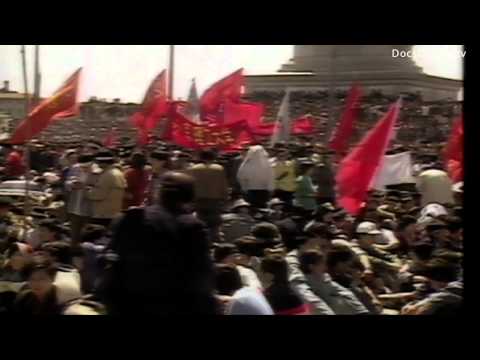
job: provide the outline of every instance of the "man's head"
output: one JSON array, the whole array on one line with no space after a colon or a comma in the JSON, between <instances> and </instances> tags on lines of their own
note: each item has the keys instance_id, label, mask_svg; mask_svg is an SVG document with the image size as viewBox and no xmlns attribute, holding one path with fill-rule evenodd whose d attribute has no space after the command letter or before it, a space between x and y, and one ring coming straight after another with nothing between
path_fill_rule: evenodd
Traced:
<instances>
[{"instance_id":1,"label":"man's head","mask_svg":"<svg viewBox=\"0 0 480 360\"><path fill-rule=\"evenodd\" d=\"M316 242L314 246L325 252L329 250L331 246L331 235L329 231L329 228L327 224L318 222L314 222L313 224L306 229L306 233L309 238L310 243Z\"/></svg>"},{"instance_id":2,"label":"man's head","mask_svg":"<svg viewBox=\"0 0 480 360\"><path fill-rule=\"evenodd\" d=\"M251 207L251 205L243 199L240 199L236 200L231 208L231 211L235 213L246 215L249 214Z\"/></svg>"},{"instance_id":3,"label":"man's head","mask_svg":"<svg viewBox=\"0 0 480 360\"><path fill-rule=\"evenodd\" d=\"M150 155L150 164L151 162L153 172L158 172L166 168L170 158L170 154L168 152L161 150L154 150Z\"/></svg>"},{"instance_id":4,"label":"man's head","mask_svg":"<svg viewBox=\"0 0 480 360\"><path fill-rule=\"evenodd\" d=\"M12 207L13 201L11 198L4 197L0 197L0 217L4 216L6 214L10 211Z\"/></svg>"},{"instance_id":5,"label":"man's head","mask_svg":"<svg viewBox=\"0 0 480 360\"><path fill-rule=\"evenodd\" d=\"M310 274L318 277L322 277L327 271L327 266L325 254L318 250L312 249L311 250L307 250L301 253L299 257L300 267L303 273L308 275Z\"/></svg>"},{"instance_id":6,"label":"man's head","mask_svg":"<svg viewBox=\"0 0 480 360\"><path fill-rule=\"evenodd\" d=\"M310 161L306 160L300 163L299 171L299 175L307 176L311 176L313 172L314 168L314 163Z\"/></svg>"},{"instance_id":7,"label":"man's head","mask_svg":"<svg viewBox=\"0 0 480 360\"><path fill-rule=\"evenodd\" d=\"M452 188L455 204L461 206L463 203L463 181L461 182L455 183Z\"/></svg>"},{"instance_id":8,"label":"man's head","mask_svg":"<svg viewBox=\"0 0 480 360\"><path fill-rule=\"evenodd\" d=\"M358 242L360 246L368 247L376 243L379 238L381 234L377 227L375 223L368 221L360 223L357 227L356 232Z\"/></svg>"},{"instance_id":9,"label":"man's head","mask_svg":"<svg viewBox=\"0 0 480 360\"><path fill-rule=\"evenodd\" d=\"M94 159L92 155L81 155L78 157L78 161L79 167L83 170L81 171L87 172L91 170L92 169L93 159Z\"/></svg>"},{"instance_id":10,"label":"man's head","mask_svg":"<svg viewBox=\"0 0 480 360\"><path fill-rule=\"evenodd\" d=\"M166 208L172 211L178 211L183 209L184 205L192 202L195 196L194 187L194 179L190 176L186 174L172 171L173 172L167 172L163 177L161 182L160 199L162 205Z\"/></svg>"},{"instance_id":11,"label":"man's head","mask_svg":"<svg viewBox=\"0 0 480 360\"><path fill-rule=\"evenodd\" d=\"M62 236L62 230L59 223L55 220L51 219L46 219L38 222L38 233L39 239L41 243L54 242L60 240Z\"/></svg>"},{"instance_id":12,"label":"man's head","mask_svg":"<svg viewBox=\"0 0 480 360\"><path fill-rule=\"evenodd\" d=\"M449 242L450 240L450 232L448 227L446 223L440 220L436 219L427 224L425 228L428 236L435 242L439 244L445 244Z\"/></svg>"},{"instance_id":13,"label":"man's head","mask_svg":"<svg viewBox=\"0 0 480 360\"><path fill-rule=\"evenodd\" d=\"M213 256L216 263L235 265L237 264L237 258L239 254L238 247L233 244L226 243L224 244L218 244L214 249Z\"/></svg>"},{"instance_id":14,"label":"man's head","mask_svg":"<svg viewBox=\"0 0 480 360\"><path fill-rule=\"evenodd\" d=\"M433 245L429 243L417 243L419 244L414 244L411 248L410 254L409 255L412 260L417 263L424 263L432 259L433 252L435 249Z\"/></svg>"},{"instance_id":15,"label":"man's head","mask_svg":"<svg viewBox=\"0 0 480 360\"><path fill-rule=\"evenodd\" d=\"M73 257L72 254L72 250L70 244L64 241L55 241L51 242L47 242L42 245L41 249L49 255L53 263L68 265L72 265L72 261Z\"/></svg>"},{"instance_id":16,"label":"man's head","mask_svg":"<svg viewBox=\"0 0 480 360\"><path fill-rule=\"evenodd\" d=\"M131 166L136 169L143 169L147 162L146 156L142 153L141 152L137 152L133 154L131 160Z\"/></svg>"},{"instance_id":17,"label":"man's head","mask_svg":"<svg viewBox=\"0 0 480 360\"><path fill-rule=\"evenodd\" d=\"M95 160L98 165L101 169L106 169L114 165L115 161L114 157L111 151L107 150L103 150L98 152L95 157Z\"/></svg>"},{"instance_id":18,"label":"man's head","mask_svg":"<svg viewBox=\"0 0 480 360\"><path fill-rule=\"evenodd\" d=\"M438 258L434 258L427 264L422 274L423 276L427 277L430 281L431 286L436 290L439 290L443 288L451 282L458 280L459 270L458 265L450 261L444 259Z\"/></svg>"},{"instance_id":19,"label":"man's head","mask_svg":"<svg viewBox=\"0 0 480 360\"><path fill-rule=\"evenodd\" d=\"M107 233L107 231L106 227L99 225L91 224L87 224L82 230L80 238L80 242L96 243L100 240L104 238Z\"/></svg>"},{"instance_id":20,"label":"man's head","mask_svg":"<svg viewBox=\"0 0 480 360\"><path fill-rule=\"evenodd\" d=\"M272 247L279 243L281 238L279 230L277 226L271 223L266 222L262 222L252 227L251 233L257 240L257 242L261 243L264 248Z\"/></svg>"},{"instance_id":21,"label":"man's head","mask_svg":"<svg viewBox=\"0 0 480 360\"><path fill-rule=\"evenodd\" d=\"M243 287L241 278L239 273L235 265L227 264L216 264L215 269L215 277L216 289L219 295L232 296L235 292Z\"/></svg>"},{"instance_id":22,"label":"man's head","mask_svg":"<svg viewBox=\"0 0 480 360\"><path fill-rule=\"evenodd\" d=\"M237 247L238 253L236 263L242 265L248 266L249 262L252 257L258 257L263 256L263 252L261 248L257 242L255 237L251 236L244 236L235 240L233 244Z\"/></svg>"},{"instance_id":23,"label":"man's head","mask_svg":"<svg viewBox=\"0 0 480 360\"><path fill-rule=\"evenodd\" d=\"M35 255L30 263L26 266L24 270L24 274L28 281L29 286L32 291L37 298L43 298L52 290L56 272L56 270L53 264L49 259L49 258L43 255Z\"/></svg>"},{"instance_id":24,"label":"man's head","mask_svg":"<svg viewBox=\"0 0 480 360\"><path fill-rule=\"evenodd\" d=\"M273 284L288 284L288 265L284 257L280 255L274 254L276 255L268 255L262 260L261 265L261 270L259 276L260 279L264 288L268 288Z\"/></svg>"},{"instance_id":25,"label":"man's head","mask_svg":"<svg viewBox=\"0 0 480 360\"><path fill-rule=\"evenodd\" d=\"M278 160L280 161L284 161L288 160L289 156L288 150L286 149L280 149L278 153Z\"/></svg>"},{"instance_id":26,"label":"man's head","mask_svg":"<svg viewBox=\"0 0 480 360\"><path fill-rule=\"evenodd\" d=\"M199 152L199 160L203 162L210 163L215 161L216 159L216 152L211 149L206 149Z\"/></svg>"},{"instance_id":27,"label":"man's head","mask_svg":"<svg viewBox=\"0 0 480 360\"><path fill-rule=\"evenodd\" d=\"M19 242L14 242L9 245L7 250L5 254L8 259L8 263L11 269L15 271L22 271L27 265L31 258L32 250L30 246Z\"/></svg>"},{"instance_id":28,"label":"man's head","mask_svg":"<svg viewBox=\"0 0 480 360\"><path fill-rule=\"evenodd\" d=\"M72 166L77 163L78 157L76 150L71 149L73 150L68 150L66 153L66 158L68 166Z\"/></svg>"},{"instance_id":29,"label":"man's head","mask_svg":"<svg viewBox=\"0 0 480 360\"><path fill-rule=\"evenodd\" d=\"M286 203L278 198L273 198L268 204L269 208L274 211L279 212L285 211L284 210Z\"/></svg>"},{"instance_id":30,"label":"man's head","mask_svg":"<svg viewBox=\"0 0 480 360\"><path fill-rule=\"evenodd\" d=\"M352 251L348 248L343 246L334 246L328 253L327 258L327 262L328 272L333 275L333 274L341 276L347 275L351 270L352 263L354 259L354 255Z\"/></svg>"},{"instance_id":31,"label":"man's head","mask_svg":"<svg viewBox=\"0 0 480 360\"><path fill-rule=\"evenodd\" d=\"M339 209L332 214L332 221L333 223L337 228L342 230L350 234L353 230L353 220L343 209Z\"/></svg>"},{"instance_id":32,"label":"man's head","mask_svg":"<svg viewBox=\"0 0 480 360\"><path fill-rule=\"evenodd\" d=\"M314 214L315 220L319 222L323 222L330 225L333 225L333 216L335 212L335 209L331 203L325 203L321 205L320 205Z\"/></svg>"},{"instance_id":33,"label":"man's head","mask_svg":"<svg viewBox=\"0 0 480 360\"><path fill-rule=\"evenodd\" d=\"M456 216L452 216L445 219L447 223L448 229L450 233L450 237L453 242L458 243L462 243L463 241L463 222L461 218Z\"/></svg>"}]
</instances>

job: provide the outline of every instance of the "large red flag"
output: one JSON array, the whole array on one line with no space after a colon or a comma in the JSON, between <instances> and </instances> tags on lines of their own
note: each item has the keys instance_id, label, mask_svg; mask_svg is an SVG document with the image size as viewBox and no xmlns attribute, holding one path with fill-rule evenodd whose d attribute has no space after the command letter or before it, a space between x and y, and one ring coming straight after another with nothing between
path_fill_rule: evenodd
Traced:
<instances>
[{"instance_id":1,"label":"large red flag","mask_svg":"<svg viewBox=\"0 0 480 360\"><path fill-rule=\"evenodd\" d=\"M381 167L385 152L392 137L395 124L398 117L401 104L401 100L399 100L391 106L387 114L377 124L373 129L369 131L359 145L355 147L351 153L344 158L339 167L336 179L339 196L339 204L348 211L351 215L357 215L365 199L377 172Z\"/></svg>"},{"instance_id":2,"label":"large red flag","mask_svg":"<svg viewBox=\"0 0 480 360\"><path fill-rule=\"evenodd\" d=\"M240 101L242 88L244 85L243 69L240 69L217 82L204 92L200 100L201 111L204 118L217 114L224 102L227 100L237 103Z\"/></svg>"},{"instance_id":3,"label":"large red flag","mask_svg":"<svg viewBox=\"0 0 480 360\"><path fill-rule=\"evenodd\" d=\"M37 135L49 125L53 120L57 120L75 116L79 113L79 106L77 100L79 81L81 71L81 67L71 76L64 83L51 97L46 99L36 106L18 126L10 139L10 143L17 144L26 142Z\"/></svg>"},{"instance_id":4,"label":"large red flag","mask_svg":"<svg viewBox=\"0 0 480 360\"><path fill-rule=\"evenodd\" d=\"M458 119L454 122L451 135L448 143L445 149L445 164L450 177L454 182L458 182L463 180L464 175L463 168L463 161L464 153L463 155L464 141L463 116L462 114Z\"/></svg>"},{"instance_id":5,"label":"large red flag","mask_svg":"<svg viewBox=\"0 0 480 360\"><path fill-rule=\"evenodd\" d=\"M222 151L233 151L251 144L254 140L249 132L245 121L239 121L233 124L227 125L203 124L198 124L191 121L182 114L178 112L173 112L169 140L178 145L191 149L216 148Z\"/></svg>"},{"instance_id":6,"label":"large red flag","mask_svg":"<svg viewBox=\"0 0 480 360\"><path fill-rule=\"evenodd\" d=\"M354 129L354 125L357 119L359 110L359 101L362 95L360 87L358 85L354 85L351 89L346 103L346 107L341 117L340 121L336 130L330 141L329 147L333 150L335 150L338 156L342 155L348 147L348 142L350 139Z\"/></svg>"},{"instance_id":7,"label":"large red flag","mask_svg":"<svg viewBox=\"0 0 480 360\"><path fill-rule=\"evenodd\" d=\"M226 100L224 106L224 119L226 125L235 122L239 120L246 120L248 124L252 129L260 125L261 126L262 117L265 109L264 105L260 103L251 103L243 102L235 103L229 100Z\"/></svg>"},{"instance_id":8,"label":"large red flag","mask_svg":"<svg viewBox=\"0 0 480 360\"><path fill-rule=\"evenodd\" d=\"M163 116L165 116L168 110L167 77L165 69L153 80L148 89L143 100L140 111L136 112L131 119L132 123L140 130L149 131L153 130Z\"/></svg>"}]
</instances>

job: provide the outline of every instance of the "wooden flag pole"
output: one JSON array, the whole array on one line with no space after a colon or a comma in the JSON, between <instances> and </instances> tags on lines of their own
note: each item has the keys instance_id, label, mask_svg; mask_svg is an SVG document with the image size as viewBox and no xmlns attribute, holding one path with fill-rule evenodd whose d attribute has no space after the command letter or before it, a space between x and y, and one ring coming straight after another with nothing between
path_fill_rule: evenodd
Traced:
<instances>
[{"instance_id":1,"label":"wooden flag pole","mask_svg":"<svg viewBox=\"0 0 480 360\"><path fill-rule=\"evenodd\" d=\"M30 161L30 139L29 139L31 131L30 130L30 124L31 123L27 122L27 137L28 139L25 145L25 151L24 156L26 168L25 179L25 188L24 211L24 217L23 221L24 229L23 238L26 239L27 233L27 222L26 220L30 213L29 198L29 186L31 166ZM25 108L25 117L28 117L30 108L30 102L28 88L28 80L26 60L26 50L25 45L21 45L22 67L23 76L24 84Z\"/></svg>"},{"instance_id":2,"label":"wooden flag pole","mask_svg":"<svg viewBox=\"0 0 480 360\"><path fill-rule=\"evenodd\" d=\"M174 76L175 56L175 45L169 45L169 77L168 75L169 81L169 85L168 94L169 100L173 101L174 99Z\"/></svg>"},{"instance_id":3,"label":"wooden flag pole","mask_svg":"<svg viewBox=\"0 0 480 360\"><path fill-rule=\"evenodd\" d=\"M330 136L334 127L335 117L334 108L335 104L336 74L336 45L331 45L330 60L330 70L329 91L328 104L329 112L327 126L325 130L324 139L326 145L330 139Z\"/></svg>"}]
</instances>

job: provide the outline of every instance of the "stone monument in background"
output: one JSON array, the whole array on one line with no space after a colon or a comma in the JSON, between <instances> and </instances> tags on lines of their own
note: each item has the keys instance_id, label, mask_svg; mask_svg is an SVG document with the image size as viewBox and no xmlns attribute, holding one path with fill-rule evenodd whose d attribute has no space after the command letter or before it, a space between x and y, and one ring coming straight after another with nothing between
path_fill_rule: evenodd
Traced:
<instances>
[{"instance_id":1,"label":"stone monument in background","mask_svg":"<svg viewBox=\"0 0 480 360\"><path fill-rule=\"evenodd\" d=\"M425 74L422 68L417 65L411 56L399 56L412 50L413 45L294 45L294 57L275 74L247 76L247 92L266 90L271 91L280 91L285 89L310 91L321 90L327 90L333 86L337 90L347 90L354 82L358 82L366 91L379 90L386 94L398 95L402 93L416 93L420 92L425 100L456 100L459 92L463 87L463 81L438 77Z\"/></svg>"}]
</instances>

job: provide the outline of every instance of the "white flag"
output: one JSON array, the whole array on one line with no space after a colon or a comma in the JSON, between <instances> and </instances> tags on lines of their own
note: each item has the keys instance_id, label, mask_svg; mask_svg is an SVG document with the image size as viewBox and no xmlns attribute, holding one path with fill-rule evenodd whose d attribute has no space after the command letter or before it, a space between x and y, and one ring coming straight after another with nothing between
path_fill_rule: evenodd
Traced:
<instances>
[{"instance_id":1,"label":"white flag","mask_svg":"<svg viewBox=\"0 0 480 360\"><path fill-rule=\"evenodd\" d=\"M279 141L288 141L290 137L291 128L290 123L290 116L289 103L290 93L288 89L287 89L286 93L282 101L277 117L274 134L272 136L271 142L271 146L273 146Z\"/></svg>"},{"instance_id":2,"label":"white flag","mask_svg":"<svg viewBox=\"0 0 480 360\"><path fill-rule=\"evenodd\" d=\"M385 186L406 183L415 183L415 180L413 176L413 170L410 151L397 154L384 156L384 159L382 167L378 172L374 182L372 188L379 190L385 190Z\"/></svg>"}]
</instances>

